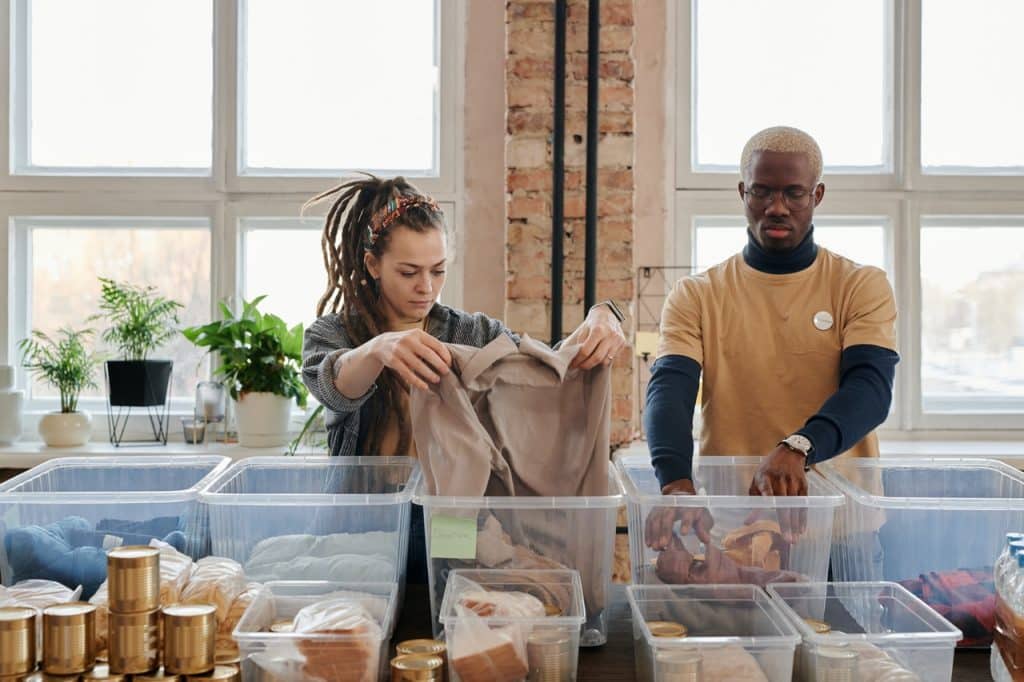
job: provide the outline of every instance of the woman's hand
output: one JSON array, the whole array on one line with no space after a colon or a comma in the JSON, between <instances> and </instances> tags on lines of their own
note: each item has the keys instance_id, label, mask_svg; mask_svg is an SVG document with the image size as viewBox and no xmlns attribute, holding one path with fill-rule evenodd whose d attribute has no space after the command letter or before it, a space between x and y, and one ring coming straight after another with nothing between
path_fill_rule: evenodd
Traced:
<instances>
[{"instance_id":1,"label":"woman's hand","mask_svg":"<svg viewBox=\"0 0 1024 682\"><path fill-rule=\"evenodd\" d=\"M372 356L382 365L396 372L408 386L427 390L428 382L436 384L450 371L452 360L450 353L444 344L421 329L414 329L400 332L387 332L376 337L371 341L373 345Z\"/></svg>"},{"instance_id":2,"label":"woman's hand","mask_svg":"<svg viewBox=\"0 0 1024 682\"><path fill-rule=\"evenodd\" d=\"M601 364L610 365L618 354L626 344L626 339L619 321L607 306L600 305L591 309L581 326L576 329L565 342L582 344L580 349L569 367L589 370Z\"/></svg>"}]
</instances>

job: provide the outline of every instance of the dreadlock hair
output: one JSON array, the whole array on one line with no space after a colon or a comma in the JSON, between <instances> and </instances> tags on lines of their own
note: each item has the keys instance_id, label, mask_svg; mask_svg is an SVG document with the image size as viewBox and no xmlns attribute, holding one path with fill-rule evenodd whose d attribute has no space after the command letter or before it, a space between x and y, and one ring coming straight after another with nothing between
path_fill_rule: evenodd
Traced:
<instances>
[{"instance_id":1,"label":"dreadlock hair","mask_svg":"<svg viewBox=\"0 0 1024 682\"><path fill-rule=\"evenodd\" d=\"M364 178L349 180L308 200L302 209L331 197L334 201L326 217L321 243L324 263L327 274L326 290L318 302L316 313L319 318L327 311L338 314L350 338L358 346L387 331L387 321L379 301L379 291L365 265L364 254L368 252L379 258L386 251L392 231L400 225L419 233L432 229L445 230L444 216L430 198L401 177L386 180L363 172ZM371 400L372 418L364 451L371 454L379 448L390 414L397 415L399 426L398 452L406 452L411 444L411 426L407 415L399 406L403 386L397 374L385 367L378 381L378 388ZM393 222L371 237L371 219L392 202L404 197L424 200L407 206Z\"/></svg>"}]
</instances>

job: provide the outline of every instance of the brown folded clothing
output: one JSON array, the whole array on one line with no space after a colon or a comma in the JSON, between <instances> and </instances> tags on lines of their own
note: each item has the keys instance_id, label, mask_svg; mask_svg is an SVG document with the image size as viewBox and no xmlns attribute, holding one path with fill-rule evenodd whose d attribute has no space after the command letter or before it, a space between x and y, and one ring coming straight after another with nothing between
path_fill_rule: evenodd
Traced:
<instances>
[{"instance_id":1,"label":"brown folded clothing","mask_svg":"<svg viewBox=\"0 0 1024 682\"><path fill-rule=\"evenodd\" d=\"M704 560L697 559L686 549L677 536L671 548L659 554L656 564L656 574L661 581L668 584L753 584L763 587L772 582L802 582L807 578L795 572L743 566L739 565L733 558L712 544L708 544Z\"/></svg>"},{"instance_id":2,"label":"brown folded clothing","mask_svg":"<svg viewBox=\"0 0 1024 682\"><path fill-rule=\"evenodd\" d=\"M788 563L789 544L783 538L779 524L771 520L760 520L741 527L728 534L722 541L722 548L728 556L739 565L770 570L779 570Z\"/></svg>"},{"instance_id":3,"label":"brown folded clothing","mask_svg":"<svg viewBox=\"0 0 1024 682\"><path fill-rule=\"evenodd\" d=\"M451 664L462 682L513 682L524 678L529 670L527 661L521 647L516 647L516 642L523 639L522 632L518 626L491 629L482 620L477 623L462 625L458 628L451 644Z\"/></svg>"}]
</instances>

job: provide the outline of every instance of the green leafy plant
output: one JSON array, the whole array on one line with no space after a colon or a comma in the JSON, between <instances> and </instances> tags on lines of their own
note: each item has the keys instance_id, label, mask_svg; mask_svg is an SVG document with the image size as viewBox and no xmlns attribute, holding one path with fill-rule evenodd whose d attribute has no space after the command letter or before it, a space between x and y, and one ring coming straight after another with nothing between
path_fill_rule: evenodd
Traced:
<instances>
[{"instance_id":1,"label":"green leafy plant","mask_svg":"<svg viewBox=\"0 0 1024 682\"><path fill-rule=\"evenodd\" d=\"M94 333L92 329L75 330L66 327L59 330L59 338L55 339L38 330L33 330L30 338L23 339L18 345L23 355L23 365L38 379L58 389L60 396L61 413L76 412L80 393L87 388L98 388L92 376L100 361L99 357L86 348L86 340Z\"/></svg>"},{"instance_id":2,"label":"green leafy plant","mask_svg":"<svg viewBox=\"0 0 1024 682\"><path fill-rule=\"evenodd\" d=\"M236 316L225 303L221 302L220 307L224 319L201 326L185 328L182 333L194 344L220 354L220 365L215 371L216 375L223 378L231 396L236 400L247 392L269 392L281 396L295 398L300 407L304 407L308 392L301 379L301 356L304 326L300 323L289 329L282 319L272 314L262 314L256 307L266 296L260 296L250 302L244 302L241 314Z\"/></svg>"},{"instance_id":3,"label":"green leafy plant","mask_svg":"<svg viewBox=\"0 0 1024 682\"><path fill-rule=\"evenodd\" d=\"M106 278L99 277L102 289L100 305L102 313L92 316L90 320L105 319L112 325L103 332L102 339L116 347L125 360L145 360L147 356L176 334L176 326L179 322L178 311L184 307L181 303L161 296L153 286L142 287Z\"/></svg>"}]
</instances>

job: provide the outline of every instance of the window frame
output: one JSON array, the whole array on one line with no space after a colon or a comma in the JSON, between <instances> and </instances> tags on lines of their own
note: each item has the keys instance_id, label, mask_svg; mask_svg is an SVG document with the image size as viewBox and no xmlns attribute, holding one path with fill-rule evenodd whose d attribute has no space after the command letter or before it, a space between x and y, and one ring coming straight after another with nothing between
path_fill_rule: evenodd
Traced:
<instances>
[{"instance_id":1,"label":"window frame","mask_svg":"<svg viewBox=\"0 0 1024 682\"><path fill-rule=\"evenodd\" d=\"M0 109L0 156L8 160L0 166L0 219L7 230L0 239L0 263L6 264L6 275L0 278L0 363L16 366L18 388L26 385L17 345L27 331L29 297L24 228L17 226L15 218L43 216L80 218L84 221L109 217L196 217L208 220L211 234L211 320L218 316L217 301L239 297L244 268L239 219L243 217L299 217L302 204L310 197L349 178L351 173L340 178L323 174L303 176L292 173L271 177L243 177L238 168L239 111L237 93L240 0L213 0L213 96L212 165L208 174L201 176L162 173L155 175L104 174L104 170L47 174L14 174L12 168L14 109L10 96L22 86L12 80L13 53L24 36L15 23L24 15L25 0L0 3L0 73L0 94L8 104ZM461 241L464 167L462 143L467 0L437 0L436 8L439 34L440 91L437 100L439 126L437 143L438 175L409 178L440 203L446 215L455 253ZM462 261L458 256L450 269L444 302L459 307L463 298ZM94 440L106 439L105 404L83 406L94 414ZM32 420L57 404L56 398L51 406L44 400L26 406L26 434L32 430ZM187 399L175 399L170 408L174 418L192 413ZM309 216L322 217L327 207L321 206L308 211ZM180 432L172 422L171 439L180 439Z\"/></svg>"}]
</instances>

